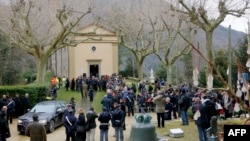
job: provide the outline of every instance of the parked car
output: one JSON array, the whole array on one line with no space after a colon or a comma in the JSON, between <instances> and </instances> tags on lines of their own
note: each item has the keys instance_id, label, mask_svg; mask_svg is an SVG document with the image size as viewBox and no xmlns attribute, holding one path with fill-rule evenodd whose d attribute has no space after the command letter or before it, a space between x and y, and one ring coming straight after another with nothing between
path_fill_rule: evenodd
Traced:
<instances>
[{"instance_id":1,"label":"parked car","mask_svg":"<svg viewBox=\"0 0 250 141\"><path fill-rule=\"evenodd\" d=\"M64 101L45 101L38 103L28 112L20 117L19 117L17 125L17 129L20 133L24 133L29 123L33 122L33 115L36 114L38 115L39 119L39 123L43 124L45 127L46 131L50 133L54 131L56 127L58 127L62 125L63 123L63 118L64 112L66 109L66 102Z\"/></svg>"}]
</instances>

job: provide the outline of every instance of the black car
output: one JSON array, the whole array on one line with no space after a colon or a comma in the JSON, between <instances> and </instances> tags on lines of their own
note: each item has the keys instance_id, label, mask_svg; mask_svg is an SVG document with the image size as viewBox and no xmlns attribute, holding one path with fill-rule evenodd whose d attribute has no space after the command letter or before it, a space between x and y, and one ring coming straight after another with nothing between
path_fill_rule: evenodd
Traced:
<instances>
[{"instance_id":1,"label":"black car","mask_svg":"<svg viewBox=\"0 0 250 141\"><path fill-rule=\"evenodd\" d=\"M63 124L63 118L64 112L66 108L66 102L64 101L45 101L38 103L27 113L18 118L17 129L20 133L24 133L29 123L33 122L33 115L36 114L38 115L39 119L39 123L43 124L44 125L47 132L53 132L55 128Z\"/></svg>"}]
</instances>

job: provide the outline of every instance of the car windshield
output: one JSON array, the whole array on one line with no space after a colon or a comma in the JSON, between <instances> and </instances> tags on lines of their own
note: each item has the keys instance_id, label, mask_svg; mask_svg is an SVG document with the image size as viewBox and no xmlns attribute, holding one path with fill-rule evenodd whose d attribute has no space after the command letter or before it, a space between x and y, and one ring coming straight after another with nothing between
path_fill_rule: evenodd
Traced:
<instances>
[{"instance_id":1,"label":"car windshield","mask_svg":"<svg viewBox=\"0 0 250 141\"><path fill-rule=\"evenodd\" d=\"M43 105L45 104L38 104L40 105L36 105L36 106L32 108L30 112L34 112L37 113L41 112L52 113L55 111L55 105L53 104L49 104Z\"/></svg>"}]
</instances>

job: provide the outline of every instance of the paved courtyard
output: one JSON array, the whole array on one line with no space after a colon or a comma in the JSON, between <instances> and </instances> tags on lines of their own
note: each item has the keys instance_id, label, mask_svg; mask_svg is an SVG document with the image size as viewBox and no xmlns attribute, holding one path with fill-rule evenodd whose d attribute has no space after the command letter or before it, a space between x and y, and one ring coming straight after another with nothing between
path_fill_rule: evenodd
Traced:
<instances>
[{"instance_id":1,"label":"paved courtyard","mask_svg":"<svg viewBox=\"0 0 250 141\"><path fill-rule=\"evenodd\" d=\"M9 141L29 141L29 137L28 137L24 135L20 135L18 131L17 130L17 119L14 119L12 124L9 125L11 132L11 137L6 140ZM64 141L66 138L65 132L65 128L62 126L58 128L52 133L48 133L47 136L48 141ZM134 116L133 116L128 117L127 115L126 119L125 124L126 122L126 130L124 131L124 135L125 141L129 141L130 137L130 133L131 127L134 123L135 125L135 120ZM84 99L77 104L77 109L80 107L82 107L87 111L89 108L91 104L90 103L85 101ZM115 141L115 138L112 136L116 133L114 133L114 128L110 127L109 132L109 141ZM96 129L95 141L99 141L100 135L100 131L98 127ZM156 121L156 114L154 113L148 113L152 116L152 120L151 120L154 124ZM99 123L100 122L96 121L97 124L99 125Z\"/></svg>"},{"instance_id":2,"label":"paved courtyard","mask_svg":"<svg viewBox=\"0 0 250 141\"><path fill-rule=\"evenodd\" d=\"M10 124L11 136L11 137L6 140L9 141L29 141L29 137L27 137L24 135L20 135L17 131L17 119L14 119L13 124ZM47 136L48 141L64 141L66 137L65 132L65 128L62 126L58 128L52 133L48 133ZM131 127L135 122L135 121L134 117L130 116L131 117L126 117L126 130L124 132L125 141L129 141L129 139ZM113 137L114 133L114 129L111 127L109 130L109 140L111 141L115 141L115 138ZM98 129L97 127L96 132L95 141L99 141L100 133L99 127ZM153 117L151 121L155 123L156 119L156 114L154 113L149 114ZM98 124L99 124L98 120L97 123Z\"/></svg>"}]
</instances>

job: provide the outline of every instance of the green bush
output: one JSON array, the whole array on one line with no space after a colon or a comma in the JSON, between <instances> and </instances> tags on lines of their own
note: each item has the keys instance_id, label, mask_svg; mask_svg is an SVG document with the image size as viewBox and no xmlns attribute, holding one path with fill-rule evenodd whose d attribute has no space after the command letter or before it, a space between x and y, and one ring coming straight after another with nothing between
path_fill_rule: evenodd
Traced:
<instances>
[{"instance_id":1,"label":"green bush","mask_svg":"<svg viewBox=\"0 0 250 141\"><path fill-rule=\"evenodd\" d=\"M25 93L29 93L29 96L32 107L33 106L37 103L41 101L45 100L46 96L49 92L49 87L44 85L17 85L13 86L0 86L0 93L1 95L6 94L13 97L18 93L22 99L23 96L24 98Z\"/></svg>"},{"instance_id":2,"label":"green bush","mask_svg":"<svg viewBox=\"0 0 250 141\"><path fill-rule=\"evenodd\" d=\"M26 71L23 75L23 76L26 80L26 83L31 83L35 81L36 77L36 73L34 71L30 70L28 71Z\"/></svg>"}]
</instances>

